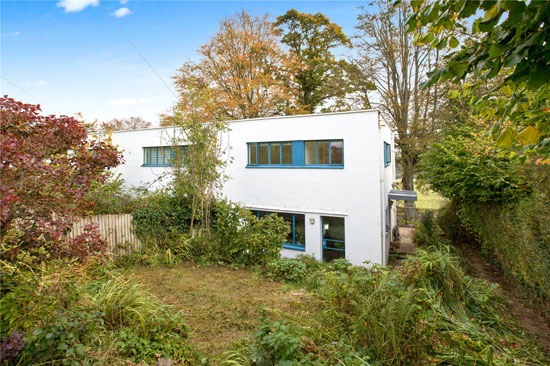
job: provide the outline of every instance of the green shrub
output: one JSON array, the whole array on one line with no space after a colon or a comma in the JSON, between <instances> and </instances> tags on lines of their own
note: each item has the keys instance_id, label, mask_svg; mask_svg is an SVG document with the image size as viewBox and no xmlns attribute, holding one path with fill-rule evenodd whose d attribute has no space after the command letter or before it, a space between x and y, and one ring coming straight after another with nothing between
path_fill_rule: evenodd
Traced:
<instances>
[{"instance_id":1,"label":"green shrub","mask_svg":"<svg viewBox=\"0 0 550 366\"><path fill-rule=\"evenodd\" d=\"M91 357L91 355L97 348L96 340L97 334L103 333L101 313L94 311L89 311L65 309L61 312L55 314L55 319L42 327L34 329L25 339L25 347L22 353L19 364L24 365L34 365L44 363L64 365L76 365Z\"/></svg>"},{"instance_id":2,"label":"green shrub","mask_svg":"<svg viewBox=\"0 0 550 366\"><path fill-rule=\"evenodd\" d=\"M305 263L299 259L282 258L276 261L268 263L265 269L267 276L273 279L300 283L304 281L308 273L308 269Z\"/></svg>"},{"instance_id":3,"label":"green shrub","mask_svg":"<svg viewBox=\"0 0 550 366\"><path fill-rule=\"evenodd\" d=\"M92 213L95 215L112 214L129 214L142 207L143 201L148 190L141 188L133 188L129 189L124 186L124 181L119 175L104 183L94 182L91 189L86 196L86 199L93 203L93 209Z\"/></svg>"},{"instance_id":4,"label":"green shrub","mask_svg":"<svg viewBox=\"0 0 550 366\"><path fill-rule=\"evenodd\" d=\"M515 167L507 156L503 154L493 141L483 137L471 129L465 128L450 132L441 142L432 144L426 153L422 154L419 169L419 179L432 190L451 200L474 202L505 202L516 201L528 195L531 191L531 187L523 176L517 174Z\"/></svg>"},{"instance_id":5,"label":"green shrub","mask_svg":"<svg viewBox=\"0 0 550 366\"><path fill-rule=\"evenodd\" d=\"M300 354L298 351L301 347L301 342L299 337L286 325L278 321L271 323L263 319L259 329L252 337L252 361L254 365L261 366L273 366L277 365L282 366L286 365L291 366L297 361Z\"/></svg>"},{"instance_id":6,"label":"green shrub","mask_svg":"<svg viewBox=\"0 0 550 366\"><path fill-rule=\"evenodd\" d=\"M135 233L145 246L163 250L170 248L173 243L183 234L188 233L191 216L191 211L188 202L184 199L179 199L167 192L158 192L147 199L146 206L134 211L133 216L132 223Z\"/></svg>"},{"instance_id":7,"label":"green shrub","mask_svg":"<svg viewBox=\"0 0 550 366\"><path fill-rule=\"evenodd\" d=\"M550 236L550 225L548 219L550 215L550 197L545 196L541 193L517 203L502 205L463 205L460 214L462 222L476 232L481 244L482 251L501 267L504 271L516 279L535 295L542 299L550 299Z\"/></svg>"},{"instance_id":8,"label":"green shrub","mask_svg":"<svg viewBox=\"0 0 550 366\"><path fill-rule=\"evenodd\" d=\"M278 258L284 242L290 230L289 226L282 218L275 215L269 215L259 219L248 210L228 201L219 201L214 205L213 232L213 239L209 250L212 257L225 262L250 266L255 265L263 265Z\"/></svg>"}]
</instances>

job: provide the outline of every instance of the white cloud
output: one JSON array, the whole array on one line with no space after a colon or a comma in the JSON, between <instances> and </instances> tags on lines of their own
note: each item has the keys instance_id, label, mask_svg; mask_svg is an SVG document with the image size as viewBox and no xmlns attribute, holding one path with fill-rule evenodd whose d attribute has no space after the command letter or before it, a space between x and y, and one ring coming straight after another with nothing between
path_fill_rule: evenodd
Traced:
<instances>
[{"instance_id":1,"label":"white cloud","mask_svg":"<svg viewBox=\"0 0 550 366\"><path fill-rule=\"evenodd\" d=\"M18 31L14 32L8 33L1 33L2 36L18 36L22 33Z\"/></svg>"},{"instance_id":2,"label":"white cloud","mask_svg":"<svg viewBox=\"0 0 550 366\"><path fill-rule=\"evenodd\" d=\"M118 18L121 18L132 13L128 8L125 7L121 8L110 14Z\"/></svg>"},{"instance_id":3,"label":"white cloud","mask_svg":"<svg viewBox=\"0 0 550 366\"><path fill-rule=\"evenodd\" d=\"M64 8L66 13L74 12L78 12L88 7L89 6L96 6L99 4L99 0L61 0L57 3L57 7L62 7Z\"/></svg>"},{"instance_id":4,"label":"white cloud","mask_svg":"<svg viewBox=\"0 0 550 366\"><path fill-rule=\"evenodd\" d=\"M123 5L128 3L128 0L120 0L120 4L122 4Z\"/></svg>"},{"instance_id":5,"label":"white cloud","mask_svg":"<svg viewBox=\"0 0 550 366\"><path fill-rule=\"evenodd\" d=\"M25 84L31 86L44 86L46 84L45 80L39 80L37 81L26 81Z\"/></svg>"},{"instance_id":6,"label":"white cloud","mask_svg":"<svg viewBox=\"0 0 550 366\"><path fill-rule=\"evenodd\" d=\"M127 105L146 104L151 104L150 100L143 98L133 99L135 98L124 97L126 98L114 99L110 100L109 104L114 105Z\"/></svg>"}]
</instances>

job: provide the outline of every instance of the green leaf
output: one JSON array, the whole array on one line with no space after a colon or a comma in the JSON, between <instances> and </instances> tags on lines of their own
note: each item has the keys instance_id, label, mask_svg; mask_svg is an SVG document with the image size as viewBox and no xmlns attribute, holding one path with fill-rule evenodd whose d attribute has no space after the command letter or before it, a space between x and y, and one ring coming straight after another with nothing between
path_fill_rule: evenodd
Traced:
<instances>
[{"instance_id":1,"label":"green leaf","mask_svg":"<svg viewBox=\"0 0 550 366\"><path fill-rule=\"evenodd\" d=\"M514 131L510 128L506 128L497 139L496 143L498 147L503 148L508 148L512 146L513 145L514 137Z\"/></svg>"},{"instance_id":2,"label":"green leaf","mask_svg":"<svg viewBox=\"0 0 550 366\"><path fill-rule=\"evenodd\" d=\"M420 39L420 43L424 44L428 44L433 41L434 37L434 34L432 33L428 33Z\"/></svg>"},{"instance_id":3,"label":"green leaf","mask_svg":"<svg viewBox=\"0 0 550 366\"><path fill-rule=\"evenodd\" d=\"M492 58L501 56L504 52L506 48L501 46L497 44L492 44L489 49L489 56Z\"/></svg>"},{"instance_id":4,"label":"green leaf","mask_svg":"<svg viewBox=\"0 0 550 366\"><path fill-rule=\"evenodd\" d=\"M453 74L454 76L458 78L462 78L466 72L468 68L468 63L464 61L460 61L462 62L453 62L449 64L449 69Z\"/></svg>"},{"instance_id":5,"label":"green leaf","mask_svg":"<svg viewBox=\"0 0 550 366\"><path fill-rule=\"evenodd\" d=\"M455 48L459 46L459 42L454 36L452 37L451 37L449 41L449 45L451 48Z\"/></svg>"},{"instance_id":6,"label":"green leaf","mask_svg":"<svg viewBox=\"0 0 550 366\"><path fill-rule=\"evenodd\" d=\"M526 145L533 145L538 143L539 139L539 133L538 129L532 126L528 126L517 135L517 139L521 144Z\"/></svg>"},{"instance_id":7,"label":"green leaf","mask_svg":"<svg viewBox=\"0 0 550 366\"><path fill-rule=\"evenodd\" d=\"M412 8L416 11L419 7L424 1L422 0L412 0L410 4Z\"/></svg>"},{"instance_id":8,"label":"green leaf","mask_svg":"<svg viewBox=\"0 0 550 366\"><path fill-rule=\"evenodd\" d=\"M521 56L516 53L513 53L505 59L504 64L503 66L508 67L510 67L514 66L520 62L521 62L522 58Z\"/></svg>"},{"instance_id":9,"label":"green leaf","mask_svg":"<svg viewBox=\"0 0 550 366\"><path fill-rule=\"evenodd\" d=\"M479 1L471 0L469 1L465 1L464 5L462 9L458 15L458 18L461 19L469 17L475 13L478 8L479 4Z\"/></svg>"}]
</instances>

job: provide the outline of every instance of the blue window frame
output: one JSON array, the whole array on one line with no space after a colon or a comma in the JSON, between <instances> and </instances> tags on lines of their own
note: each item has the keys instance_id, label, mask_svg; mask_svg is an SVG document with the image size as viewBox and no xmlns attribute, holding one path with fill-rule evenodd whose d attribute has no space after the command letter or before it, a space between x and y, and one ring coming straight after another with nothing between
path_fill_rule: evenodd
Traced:
<instances>
[{"instance_id":1,"label":"blue window frame","mask_svg":"<svg viewBox=\"0 0 550 366\"><path fill-rule=\"evenodd\" d=\"M305 165L330 166L343 166L343 140L320 140L316 141L305 141Z\"/></svg>"},{"instance_id":2,"label":"blue window frame","mask_svg":"<svg viewBox=\"0 0 550 366\"><path fill-rule=\"evenodd\" d=\"M386 167L390 165L391 163L391 145L386 142L384 142L384 166Z\"/></svg>"},{"instance_id":3,"label":"blue window frame","mask_svg":"<svg viewBox=\"0 0 550 366\"><path fill-rule=\"evenodd\" d=\"M157 166L164 167L171 166L174 159L179 158L183 159L184 146L176 146L175 149L171 146L159 146L155 147L143 147L143 166ZM178 152L181 156L177 156Z\"/></svg>"},{"instance_id":4,"label":"blue window frame","mask_svg":"<svg viewBox=\"0 0 550 366\"><path fill-rule=\"evenodd\" d=\"M248 143L248 166L292 166L293 162L293 142L262 142L260 143Z\"/></svg>"},{"instance_id":5,"label":"blue window frame","mask_svg":"<svg viewBox=\"0 0 550 366\"><path fill-rule=\"evenodd\" d=\"M345 219L341 217L337 217L321 216L322 242L323 254L322 252L323 261L329 262L338 258L345 258Z\"/></svg>"},{"instance_id":6,"label":"blue window frame","mask_svg":"<svg viewBox=\"0 0 550 366\"><path fill-rule=\"evenodd\" d=\"M256 168L338 168L342 169L344 167L343 154L343 140L316 140L314 141L258 142L252 142L247 144L248 154L248 162L247 167Z\"/></svg>"},{"instance_id":7,"label":"blue window frame","mask_svg":"<svg viewBox=\"0 0 550 366\"><path fill-rule=\"evenodd\" d=\"M305 251L305 214L300 214L281 212L272 212L256 210L252 210L253 214L260 218L267 215L275 214L283 218L286 222L290 224L292 229L287 238L287 241L283 244L283 248L296 250Z\"/></svg>"}]
</instances>

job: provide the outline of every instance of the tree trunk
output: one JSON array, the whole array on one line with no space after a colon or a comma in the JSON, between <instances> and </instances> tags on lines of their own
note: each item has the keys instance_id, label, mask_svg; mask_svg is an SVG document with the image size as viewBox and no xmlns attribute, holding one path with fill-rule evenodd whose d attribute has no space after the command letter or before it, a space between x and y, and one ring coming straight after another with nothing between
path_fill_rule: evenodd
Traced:
<instances>
[{"instance_id":1,"label":"tree trunk","mask_svg":"<svg viewBox=\"0 0 550 366\"><path fill-rule=\"evenodd\" d=\"M402 190L414 190L414 158L404 155L402 158ZM405 201L405 208L404 217L406 221L408 221L416 219L416 211L414 202Z\"/></svg>"}]
</instances>

